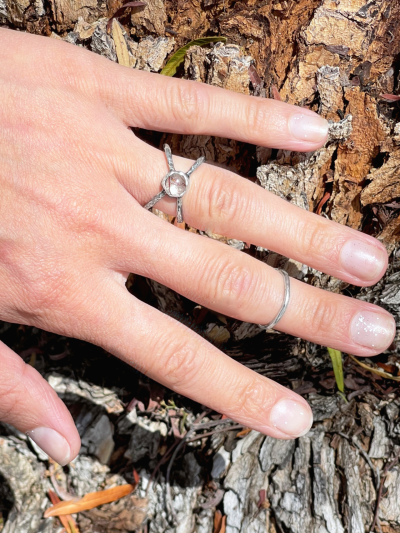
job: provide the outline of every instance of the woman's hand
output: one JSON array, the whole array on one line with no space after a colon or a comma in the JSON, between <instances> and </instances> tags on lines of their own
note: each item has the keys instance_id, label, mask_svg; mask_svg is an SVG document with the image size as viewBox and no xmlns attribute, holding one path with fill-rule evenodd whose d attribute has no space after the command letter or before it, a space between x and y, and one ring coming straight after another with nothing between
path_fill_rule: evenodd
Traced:
<instances>
[{"instance_id":1,"label":"woman's hand","mask_svg":"<svg viewBox=\"0 0 400 533\"><path fill-rule=\"evenodd\" d=\"M190 134L209 134L277 148L305 151L318 149L327 138L327 122L310 111L271 100L245 96L209 86L120 67L99 56L59 41L2 29L0 33L0 161L1 205L0 254L0 319L30 325L95 343L163 384L250 427L278 438L293 438L307 432L313 419L307 403L300 396L240 365L180 323L133 297L124 287L129 271L154 279L198 303L240 320L263 324L272 321L283 303L282 275L261 262L220 243L173 227L141 207L160 191L160 181L167 171L165 154L135 138L129 126ZM378 282L387 267L387 252L377 240L289 204L247 180L225 170L204 164L192 175L190 188L183 198L184 219L189 225L269 248L355 285L366 286ZM293 279L290 305L276 329L357 355L370 356L388 348L396 330L392 317L381 308L312 287ZM63 465L75 457L81 442L68 410L43 378L5 345L0 345L0 419L29 434L52 457ZM176 201L166 197L156 206L170 215L175 213ZM187 171L194 162L174 156L176 169Z\"/></svg>"}]
</instances>

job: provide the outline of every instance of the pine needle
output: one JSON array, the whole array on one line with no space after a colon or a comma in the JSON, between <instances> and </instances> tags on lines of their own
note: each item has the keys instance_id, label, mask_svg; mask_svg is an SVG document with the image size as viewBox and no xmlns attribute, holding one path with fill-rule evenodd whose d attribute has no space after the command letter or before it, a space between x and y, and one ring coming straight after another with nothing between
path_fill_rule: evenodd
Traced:
<instances>
[{"instance_id":1,"label":"pine needle","mask_svg":"<svg viewBox=\"0 0 400 533\"><path fill-rule=\"evenodd\" d=\"M342 353L339 351L328 347L328 352L331 358L335 377L336 382L338 389L341 393L344 393L344 380L342 360Z\"/></svg>"},{"instance_id":2,"label":"pine needle","mask_svg":"<svg viewBox=\"0 0 400 533\"><path fill-rule=\"evenodd\" d=\"M60 502L45 511L44 516L46 518L56 516L68 515L91 509L98 506L115 501L131 493L135 487L129 484L124 485L105 490L87 494L82 499L75 501L68 501Z\"/></svg>"}]
</instances>

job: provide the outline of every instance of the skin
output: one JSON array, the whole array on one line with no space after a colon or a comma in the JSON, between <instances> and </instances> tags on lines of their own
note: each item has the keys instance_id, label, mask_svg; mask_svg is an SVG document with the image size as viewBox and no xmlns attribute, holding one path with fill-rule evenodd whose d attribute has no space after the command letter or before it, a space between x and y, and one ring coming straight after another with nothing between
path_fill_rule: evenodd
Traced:
<instances>
[{"instance_id":1,"label":"skin","mask_svg":"<svg viewBox=\"0 0 400 533\"><path fill-rule=\"evenodd\" d=\"M277 148L305 151L315 150L324 144L296 140L290 133L289 118L300 109L281 102L245 96L200 84L127 69L92 53L56 40L0 29L0 78L2 98L0 109L0 211L3 215L0 232L0 319L86 340L102 347L159 382L250 427L278 438L291 438L271 424L270 411L281 398L291 399L309 410L302 397L236 363L185 326L133 297L124 287L129 271L153 278L198 303L242 321L266 324L275 317L282 303L283 284L281 275L267 265L216 241L178 229L141 208L158 192L167 168L164 154L136 138L129 127L193 134L210 134ZM190 188L183 198L183 210L186 223L274 250L353 284L364 286L378 282L386 270L387 256L374 278L365 281L347 272L339 261L343 244L355 238L375 247L379 255L386 252L377 240L295 207L227 170L204 164L192 175ZM79 452L80 440L69 411L44 379L5 345L0 344L0 419L25 432L38 427L52 428L68 441L72 458ZM292 279L292 295L288 309L275 329L361 356L375 355L390 344L391 338L379 350L361 346L352 340L348 326L359 311L373 311L390 316L376 306L335 294L327 293ZM177 202L166 197L156 207L174 215ZM194 162L174 156L175 167L186 172Z\"/></svg>"}]
</instances>

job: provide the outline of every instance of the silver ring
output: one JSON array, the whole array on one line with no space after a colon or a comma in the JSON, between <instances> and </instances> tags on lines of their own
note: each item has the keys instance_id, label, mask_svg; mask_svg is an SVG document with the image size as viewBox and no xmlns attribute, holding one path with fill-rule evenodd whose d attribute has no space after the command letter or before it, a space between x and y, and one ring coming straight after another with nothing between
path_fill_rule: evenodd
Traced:
<instances>
[{"instance_id":1,"label":"silver ring","mask_svg":"<svg viewBox=\"0 0 400 533\"><path fill-rule=\"evenodd\" d=\"M281 269L277 269L282 275L284 279L285 292L284 296L284 300L281 308L274 320L272 320L269 324L265 325L258 324L262 329L267 330L272 329L280 321L284 314L288 306L290 298L290 278L287 272Z\"/></svg>"},{"instance_id":2,"label":"silver ring","mask_svg":"<svg viewBox=\"0 0 400 533\"><path fill-rule=\"evenodd\" d=\"M160 200L166 195L173 198L177 198L177 223L183 223L182 198L188 189L190 184L190 175L205 161L205 157L203 156L198 159L186 173L175 169L172 157L172 153L169 145L164 144L164 149L168 163L169 171L164 177L161 182L161 185L163 190L155 196L143 207L146 209L150 209Z\"/></svg>"}]
</instances>

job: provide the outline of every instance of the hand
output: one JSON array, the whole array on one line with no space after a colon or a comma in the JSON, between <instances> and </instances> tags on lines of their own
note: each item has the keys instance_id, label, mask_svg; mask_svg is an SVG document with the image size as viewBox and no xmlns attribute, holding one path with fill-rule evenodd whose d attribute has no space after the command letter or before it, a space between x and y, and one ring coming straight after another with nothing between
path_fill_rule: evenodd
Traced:
<instances>
[{"instance_id":1,"label":"hand","mask_svg":"<svg viewBox=\"0 0 400 533\"><path fill-rule=\"evenodd\" d=\"M59 41L2 29L0 33L1 50L0 167L1 194L0 273L0 319L34 326L95 343L165 385L252 428L278 438L293 438L307 432L313 420L308 404L300 396L240 365L178 322L133 297L124 287L129 271L154 279L200 304L240 320L262 324L270 323L282 305L283 283L281 275L263 263L218 242L171 226L142 207L160 190L160 183L167 170L165 154L135 138L129 126L161 131L214 135L266 146L304 151L317 150L327 139L327 122L310 111L275 101L236 94L213 87L121 67L97 55ZM183 198L183 212L187 224L271 249L352 284L366 286L378 282L387 267L387 253L378 240L300 209L227 170L204 164L192 175L190 188ZM377 354L389 346L396 330L391 315L374 305L317 289L293 279L289 307L275 329L363 357ZM63 465L76 456L81 442L68 410L43 378L6 346L0 345L0 419L29 434L52 457ZM165 197L156 207L170 214L175 214L176 201ZM188 170L193 162L174 156L176 169Z\"/></svg>"}]
</instances>

